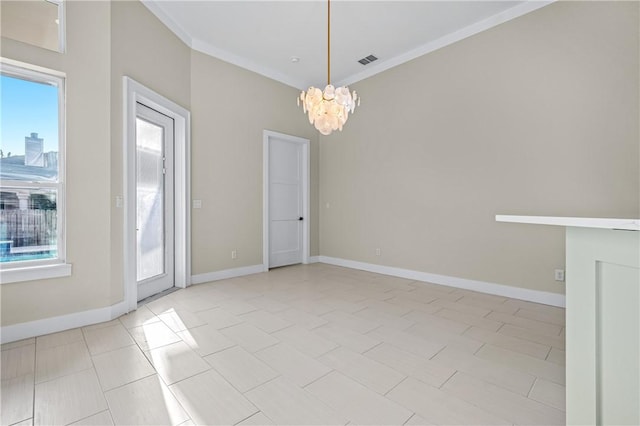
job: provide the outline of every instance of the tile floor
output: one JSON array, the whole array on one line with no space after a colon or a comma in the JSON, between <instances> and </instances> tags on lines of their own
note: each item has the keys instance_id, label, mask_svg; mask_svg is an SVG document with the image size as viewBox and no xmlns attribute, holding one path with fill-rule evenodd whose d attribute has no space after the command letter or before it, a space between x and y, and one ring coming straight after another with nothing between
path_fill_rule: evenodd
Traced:
<instances>
[{"instance_id":1,"label":"tile floor","mask_svg":"<svg viewBox=\"0 0 640 426\"><path fill-rule=\"evenodd\" d=\"M157 299L114 321L2 345L2 392L0 421L3 425L206 424L250 425L277 424L377 424L400 425L449 424L561 424L565 423L564 309L321 264L276 269L266 273L193 286Z\"/></svg>"}]
</instances>

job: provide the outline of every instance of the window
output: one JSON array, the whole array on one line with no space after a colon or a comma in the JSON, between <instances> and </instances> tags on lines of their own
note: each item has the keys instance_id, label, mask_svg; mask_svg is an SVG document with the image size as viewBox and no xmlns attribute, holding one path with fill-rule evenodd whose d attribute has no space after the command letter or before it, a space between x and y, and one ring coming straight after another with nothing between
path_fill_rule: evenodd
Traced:
<instances>
[{"instance_id":1,"label":"window","mask_svg":"<svg viewBox=\"0 0 640 426\"><path fill-rule=\"evenodd\" d=\"M5 272L14 269L65 263L64 239L64 131L64 77L7 64L3 62L1 66L0 145L0 266L3 270L3 282L6 282Z\"/></svg>"},{"instance_id":2,"label":"window","mask_svg":"<svg viewBox=\"0 0 640 426\"><path fill-rule=\"evenodd\" d=\"M64 53L64 15L62 0L1 0L0 5L0 31L2 36L47 49Z\"/></svg>"}]
</instances>

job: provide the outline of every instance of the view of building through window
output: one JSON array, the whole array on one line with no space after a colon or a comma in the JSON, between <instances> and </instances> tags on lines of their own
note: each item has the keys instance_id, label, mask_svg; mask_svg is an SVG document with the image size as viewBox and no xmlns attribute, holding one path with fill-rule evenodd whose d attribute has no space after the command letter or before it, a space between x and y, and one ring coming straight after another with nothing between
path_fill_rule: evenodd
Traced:
<instances>
[{"instance_id":1,"label":"view of building through window","mask_svg":"<svg viewBox=\"0 0 640 426\"><path fill-rule=\"evenodd\" d=\"M60 187L59 170L59 87L52 83L37 81L3 73L1 77L0 164L0 262L18 262L57 258L59 238L59 208L58 203Z\"/></svg>"}]
</instances>

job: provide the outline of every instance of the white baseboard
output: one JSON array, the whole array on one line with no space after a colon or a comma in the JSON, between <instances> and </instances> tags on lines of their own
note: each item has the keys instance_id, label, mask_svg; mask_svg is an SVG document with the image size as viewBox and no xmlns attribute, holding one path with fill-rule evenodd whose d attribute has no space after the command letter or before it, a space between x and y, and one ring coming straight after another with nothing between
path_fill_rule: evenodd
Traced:
<instances>
[{"instance_id":1,"label":"white baseboard","mask_svg":"<svg viewBox=\"0 0 640 426\"><path fill-rule=\"evenodd\" d=\"M0 343L7 343L33 337L67 330L75 328L112 320L126 313L126 303L123 301L111 306L100 308L49 318L0 327Z\"/></svg>"},{"instance_id":2,"label":"white baseboard","mask_svg":"<svg viewBox=\"0 0 640 426\"><path fill-rule=\"evenodd\" d=\"M532 290L492 283L380 265L324 256L314 256L309 258L309 263L323 263L387 275L481 292L560 307L565 307L565 296L561 294ZM7 343L28 338L94 324L115 319L127 312L127 304L123 301L111 306L49 318L0 327L0 343ZM264 266L260 264L191 276L191 283L196 284L237 277L264 272Z\"/></svg>"},{"instance_id":3,"label":"white baseboard","mask_svg":"<svg viewBox=\"0 0 640 426\"><path fill-rule=\"evenodd\" d=\"M260 263L259 265L255 265L236 268L224 270L201 274L191 276L191 284L198 284L213 281L238 277L248 275L264 272L264 266Z\"/></svg>"},{"instance_id":4,"label":"white baseboard","mask_svg":"<svg viewBox=\"0 0 640 426\"><path fill-rule=\"evenodd\" d=\"M560 307L565 307L565 295L516 287L493 283L448 276L399 268L373 264L325 256L319 256L319 261L323 263L398 277L437 284L518 299L543 304Z\"/></svg>"}]
</instances>

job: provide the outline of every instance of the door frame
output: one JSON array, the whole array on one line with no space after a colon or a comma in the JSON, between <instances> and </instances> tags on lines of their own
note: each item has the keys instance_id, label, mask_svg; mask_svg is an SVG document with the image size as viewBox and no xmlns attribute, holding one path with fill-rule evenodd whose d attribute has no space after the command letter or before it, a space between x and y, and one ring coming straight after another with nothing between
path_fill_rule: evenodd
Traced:
<instances>
[{"instance_id":1,"label":"door frame","mask_svg":"<svg viewBox=\"0 0 640 426\"><path fill-rule=\"evenodd\" d=\"M302 162L303 168L302 172L303 204L303 247L302 264L309 264L310 219L309 214L310 210L309 206L310 182L310 140L299 137L268 130L264 130L263 133L263 269L265 272L269 270L269 218L269 189L270 185L269 172L269 151L271 138L276 138L302 145L302 151L303 157Z\"/></svg>"},{"instance_id":2,"label":"door frame","mask_svg":"<svg viewBox=\"0 0 640 426\"><path fill-rule=\"evenodd\" d=\"M129 77L123 75L123 191L124 206L123 267L124 299L128 313L137 309L136 244L136 170L135 166L136 152L135 126L136 120L136 104L140 103L174 119L174 255L175 259L174 263L175 287L184 288L190 284L190 226L190 210L189 206L190 192L190 112L184 108Z\"/></svg>"}]
</instances>

